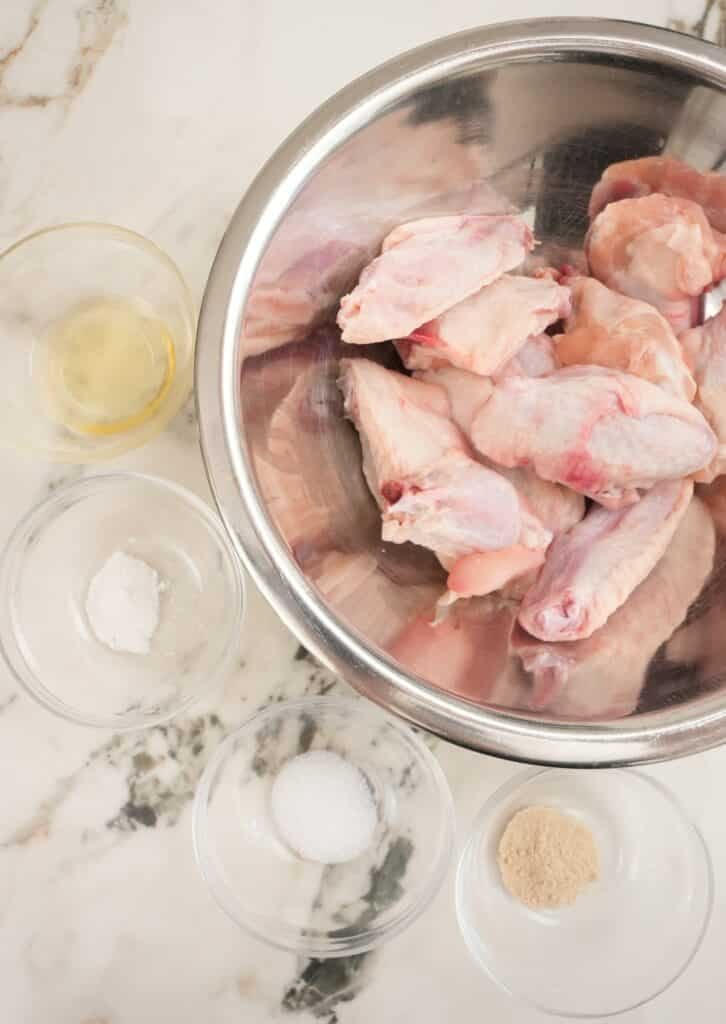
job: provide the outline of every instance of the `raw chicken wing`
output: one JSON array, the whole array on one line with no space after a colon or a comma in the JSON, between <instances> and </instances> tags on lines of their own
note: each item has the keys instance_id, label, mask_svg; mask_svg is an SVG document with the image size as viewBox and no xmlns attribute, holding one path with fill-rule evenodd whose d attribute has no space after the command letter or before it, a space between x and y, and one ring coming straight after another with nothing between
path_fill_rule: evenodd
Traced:
<instances>
[{"instance_id":1,"label":"raw chicken wing","mask_svg":"<svg viewBox=\"0 0 726 1024\"><path fill-rule=\"evenodd\" d=\"M398 343L399 352L409 369L425 369L432 364L429 360L444 360L454 366L485 376L497 373L518 352L529 337L540 333L548 326L567 315L570 310L569 290L547 277L533 278L506 274L411 333L409 337Z\"/></svg>"},{"instance_id":2,"label":"raw chicken wing","mask_svg":"<svg viewBox=\"0 0 726 1024\"><path fill-rule=\"evenodd\" d=\"M592 275L616 291L645 301L657 307L678 334L695 323L698 310L697 299L710 284L721 279L724 273L724 253L701 208L690 200L653 195L611 203L593 221L586 240L586 251Z\"/></svg>"},{"instance_id":3,"label":"raw chicken wing","mask_svg":"<svg viewBox=\"0 0 726 1024\"><path fill-rule=\"evenodd\" d=\"M602 628L584 640L553 643L535 640L519 628L512 637L512 648L532 675L533 689L530 701L532 707L545 708L554 715L574 719L610 718L629 714L636 708L651 658L685 618L689 607L699 594L712 568L715 549L715 535L711 517L698 499L693 499L669 546L653 570Z\"/></svg>"},{"instance_id":4,"label":"raw chicken wing","mask_svg":"<svg viewBox=\"0 0 726 1024\"><path fill-rule=\"evenodd\" d=\"M531 469L524 467L509 467L494 464L485 458L485 462L512 483L529 507L546 528L556 535L569 529L583 518L585 510L585 502L582 494L556 483L541 478ZM452 368L417 374L417 378L431 384L437 384L445 390L449 399L452 419L465 434L469 436L476 414L489 398L494 385L470 373Z\"/></svg>"},{"instance_id":5,"label":"raw chicken wing","mask_svg":"<svg viewBox=\"0 0 726 1024\"><path fill-rule=\"evenodd\" d=\"M554 535L566 530L582 519L585 509L583 496L561 485L541 479L529 468L508 468L483 460L515 487L520 497L541 523ZM450 592L458 592L461 585L462 592L483 594L490 592L489 580L501 580L497 588L503 586L507 581L518 577L541 564L541 560L535 561L531 554L524 554L517 544L511 549L497 553L497 558L471 557L466 566L460 566L460 574L451 573L448 584ZM466 371L450 367L417 374L417 378L442 387L448 393L452 417L465 434L469 433L475 415L491 394L493 385L488 381ZM474 589L471 581L474 570L481 572L479 587Z\"/></svg>"},{"instance_id":6,"label":"raw chicken wing","mask_svg":"<svg viewBox=\"0 0 726 1024\"><path fill-rule=\"evenodd\" d=\"M695 376L698 388L695 403L712 427L718 440L718 449L712 462L695 477L698 481L709 482L726 471L726 305L719 314L700 327L685 332L681 337L684 354Z\"/></svg>"},{"instance_id":7,"label":"raw chicken wing","mask_svg":"<svg viewBox=\"0 0 726 1024\"><path fill-rule=\"evenodd\" d=\"M503 476L474 460L462 450L450 450L445 457L412 475L389 483L383 489L391 502L383 515L382 538L396 543L413 542L433 550L447 568L454 566L456 560L476 552L508 548L517 543L536 549L545 549L553 537L521 501L515 489ZM489 593L476 589L474 593Z\"/></svg>"},{"instance_id":8,"label":"raw chicken wing","mask_svg":"<svg viewBox=\"0 0 726 1024\"><path fill-rule=\"evenodd\" d=\"M593 278L575 277L570 280L572 311L565 323L565 333L555 337L557 358L564 366L594 364L627 372L651 381L672 394L691 401L697 388L684 361L679 343L666 319L652 305L618 294Z\"/></svg>"},{"instance_id":9,"label":"raw chicken wing","mask_svg":"<svg viewBox=\"0 0 726 1024\"><path fill-rule=\"evenodd\" d=\"M344 342L366 344L404 337L520 264L534 243L531 231L521 219L511 216L471 215L430 218L399 226L384 239L382 254L365 268L355 289L341 300L338 321Z\"/></svg>"},{"instance_id":10,"label":"raw chicken wing","mask_svg":"<svg viewBox=\"0 0 726 1024\"><path fill-rule=\"evenodd\" d=\"M442 389L385 369L367 359L341 361L342 383L346 411L357 427L362 443L364 474L383 512L383 538L398 543L412 541L433 550L448 568L459 557L480 550L506 548L518 542L534 548L546 547L552 536L522 502L513 486L503 477L471 457L467 440L448 416L448 399Z\"/></svg>"},{"instance_id":11,"label":"raw chicken wing","mask_svg":"<svg viewBox=\"0 0 726 1024\"><path fill-rule=\"evenodd\" d=\"M649 488L659 481L686 477L707 465L715 454L716 438L703 417L692 405L633 375L594 366L568 368L544 378L511 378L500 382L474 416L469 435L478 451L498 464L511 467L530 466L542 478L567 485L611 508L638 501L637 488Z\"/></svg>"},{"instance_id":12,"label":"raw chicken wing","mask_svg":"<svg viewBox=\"0 0 726 1024\"><path fill-rule=\"evenodd\" d=\"M545 554L544 548L527 547L522 544L516 544L511 547L496 551L480 551L461 558L451 569L447 582L448 594L440 601L443 606L463 596L484 595L500 589L508 597L518 600L530 589L536 577L536 572L543 563ZM568 530L582 519L585 513L585 502L582 495L561 485L540 479L530 468L508 468L490 465L513 485L524 505L549 532L554 537Z\"/></svg>"},{"instance_id":13,"label":"raw chicken wing","mask_svg":"<svg viewBox=\"0 0 726 1024\"><path fill-rule=\"evenodd\" d=\"M589 206L589 214L592 219L610 202L658 193L673 197L689 199L702 207L709 222L718 232L726 232L726 178L718 173L701 173L681 161L669 156L643 158L616 163L606 169L593 191Z\"/></svg>"},{"instance_id":14,"label":"raw chicken wing","mask_svg":"<svg viewBox=\"0 0 726 1024\"><path fill-rule=\"evenodd\" d=\"M525 597L519 613L519 623L531 634L546 641L570 641L586 638L599 629L649 573L661 557L686 511L693 492L692 481L668 481L655 486L636 504L617 510L596 508L568 532L555 539L548 552L544 566L535 584Z\"/></svg>"},{"instance_id":15,"label":"raw chicken wing","mask_svg":"<svg viewBox=\"0 0 726 1024\"><path fill-rule=\"evenodd\" d=\"M363 471L369 487L380 507L385 508L395 497L394 491L398 481L409 477L444 457L449 450L463 450L461 433L449 418L448 400L441 389L390 371L366 359L341 360L341 381L346 411L357 427L363 452Z\"/></svg>"}]
</instances>

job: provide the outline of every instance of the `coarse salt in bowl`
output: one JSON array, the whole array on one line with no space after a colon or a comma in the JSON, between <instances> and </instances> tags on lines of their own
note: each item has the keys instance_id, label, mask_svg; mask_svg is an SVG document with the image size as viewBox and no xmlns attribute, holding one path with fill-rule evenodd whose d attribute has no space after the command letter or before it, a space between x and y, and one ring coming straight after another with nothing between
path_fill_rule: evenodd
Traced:
<instances>
[{"instance_id":1,"label":"coarse salt in bowl","mask_svg":"<svg viewBox=\"0 0 726 1024\"><path fill-rule=\"evenodd\" d=\"M321 697L271 705L259 712L222 743L206 767L195 798L193 825L195 852L202 873L220 907L243 929L271 945L308 956L333 957L368 951L404 929L427 907L440 886L452 855L453 813L450 791L436 759L410 728L360 700Z\"/></svg>"},{"instance_id":2,"label":"coarse salt in bowl","mask_svg":"<svg viewBox=\"0 0 726 1024\"><path fill-rule=\"evenodd\" d=\"M144 727L168 720L187 708L228 671L239 649L245 590L239 563L213 510L198 497L174 483L142 474L126 473L91 477L57 490L20 521L9 541L0 564L0 653L23 688L46 708L74 722L119 730Z\"/></svg>"},{"instance_id":3,"label":"coarse salt in bowl","mask_svg":"<svg viewBox=\"0 0 726 1024\"><path fill-rule=\"evenodd\" d=\"M373 791L366 777L358 767L331 750L312 750L298 755L286 762L276 776L270 795L270 808L273 821L280 837L294 853L303 859L323 864L345 863L363 854L372 843L378 819Z\"/></svg>"}]
</instances>

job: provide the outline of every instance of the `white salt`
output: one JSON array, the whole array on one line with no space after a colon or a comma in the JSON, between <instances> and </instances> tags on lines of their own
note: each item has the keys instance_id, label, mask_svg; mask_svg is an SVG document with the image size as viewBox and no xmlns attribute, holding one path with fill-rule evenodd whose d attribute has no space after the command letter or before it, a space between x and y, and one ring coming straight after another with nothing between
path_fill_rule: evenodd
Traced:
<instances>
[{"instance_id":1,"label":"white salt","mask_svg":"<svg viewBox=\"0 0 726 1024\"><path fill-rule=\"evenodd\" d=\"M157 571L143 561L118 550L110 556L91 580L86 597L86 613L92 630L98 640L113 650L137 654L149 654L151 647L151 642L159 622L159 594L162 589Z\"/></svg>"},{"instance_id":2,"label":"white salt","mask_svg":"<svg viewBox=\"0 0 726 1024\"><path fill-rule=\"evenodd\" d=\"M356 858L370 846L377 823L376 806L368 783L359 769L336 753L326 750L315 750L292 758L282 768L276 777L271 790L271 813L280 836L289 847L303 859L325 864L343 863Z\"/></svg>"}]
</instances>

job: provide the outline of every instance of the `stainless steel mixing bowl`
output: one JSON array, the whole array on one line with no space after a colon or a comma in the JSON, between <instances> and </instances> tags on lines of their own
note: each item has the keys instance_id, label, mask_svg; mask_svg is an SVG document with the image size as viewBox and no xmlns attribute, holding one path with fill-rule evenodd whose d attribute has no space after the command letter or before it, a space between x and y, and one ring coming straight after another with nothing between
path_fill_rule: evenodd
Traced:
<instances>
[{"instance_id":1,"label":"stainless steel mixing bowl","mask_svg":"<svg viewBox=\"0 0 726 1024\"><path fill-rule=\"evenodd\" d=\"M479 637L479 670L473 685L452 693L447 648L440 648L438 662L417 659L429 681L405 669L386 653L399 631L433 600L442 584L441 570L426 552L381 543L377 511L361 477L359 440L343 415L335 382L341 343L331 322L334 306L391 225L413 217L461 210L488 211L514 204L530 218L542 243L537 259L577 260L584 233L588 193L603 168L612 161L665 150L703 168L720 168L726 156L726 61L721 51L691 38L644 26L590 19L550 20L501 25L460 34L406 54L357 80L321 107L278 150L244 196L221 245L205 294L197 346L197 392L204 455L213 491L227 528L254 579L299 640L363 694L411 721L462 745L524 761L579 766L609 765L669 758L714 746L726 735L726 628L720 628L726 590L721 557L675 639L666 645L657 628L658 593L645 603L638 635L615 649L598 676L583 680L578 691L543 711L533 710L527 677L505 651L510 623L493 618ZM389 346L379 346L374 357L390 360Z\"/></svg>"}]
</instances>

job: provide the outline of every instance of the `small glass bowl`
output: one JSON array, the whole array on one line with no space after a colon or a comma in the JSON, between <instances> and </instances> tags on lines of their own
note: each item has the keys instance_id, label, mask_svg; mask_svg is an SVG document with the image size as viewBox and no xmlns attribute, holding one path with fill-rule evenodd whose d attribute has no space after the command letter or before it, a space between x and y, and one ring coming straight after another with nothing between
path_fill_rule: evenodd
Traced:
<instances>
[{"instance_id":1,"label":"small glass bowl","mask_svg":"<svg viewBox=\"0 0 726 1024\"><path fill-rule=\"evenodd\" d=\"M180 486L154 477L131 473L88 478L61 489L33 509L13 532L0 564L0 649L15 677L30 695L56 714L79 723L118 730L150 726L169 719L191 706L230 666L239 649L244 592L240 566L217 517L204 502ZM86 599L91 579L111 555L118 550L142 560L157 571L161 583L159 624L147 655L114 651L96 638L86 616Z\"/></svg>"},{"instance_id":2,"label":"small glass bowl","mask_svg":"<svg viewBox=\"0 0 726 1024\"><path fill-rule=\"evenodd\" d=\"M131 231L107 224L79 223L56 226L32 234L0 254L0 344L3 354L3 372L0 378L0 444L33 452L53 461L84 463L115 457L146 442L162 430L188 397L192 385L195 315L190 293L176 265L154 243ZM92 309L105 309L104 324L114 323L113 310L121 310L116 321L121 337L128 320L118 320L125 310L149 331L137 338L136 358L143 359L143 380L159 370L159 390L139 413L109 423L101 420L85 430L80 424L87 410L75 406L67 391L67 366L53 364L54 341L68 317L87 315ZM78 320L73 320L74 326L66 329L64 348L77 342ZM155 341L166 354L164 367L160 367ZM85 363L75 368L72 380L81 381ZM109 386L118 385L118 373L109 368ZM163 324L163 343L157 332Z\"/></svg>"},{"instance_id":3,"label":"small glass bowl","mask_svg":"<svg viewBox=\"0 0 726 1024\"><path fill-rule=\"evenodd\" d=\"M435 758L409 727L390 718L368 703L349 699L315 698L267 706L221 744L205 769L195 799L193 818L194 846L200 869L217 903L239 926L270 945L311 957L335 957L368 951L403 930L426 909L441 884L451 858L453 831L452 799L444 775ZM280 839L270 811L270 794L277 772L292 757L310 750L331 750L352 763L363 773L375 802L378 821L371 846L353 861L327 865L303 860Z\"/></svg>"},{"instance_id":4,"label":"small glass bowl","mask_svg":"<svg viewBox=\"0 0 726 1024\"><path fill-rule=\"evenodd\" d=\"M495 792L481 810L462 855L457 872L456 901L459 923L469 951L496 984L542 1011L566 1017L608 1017L645 1004L666 989L682 974L699 949L709 922L714 897L711 860L700 833L686 817L672 796L649 776L630 770L577 771L536 769L519 775ZM591 830L600 854L600 878L581 893L574 906L535 911L519 903L503 886L497 862L498 843L507 824L516 812L528 806L549 806L577 819Z\"/></svg>"}]
</instances>

